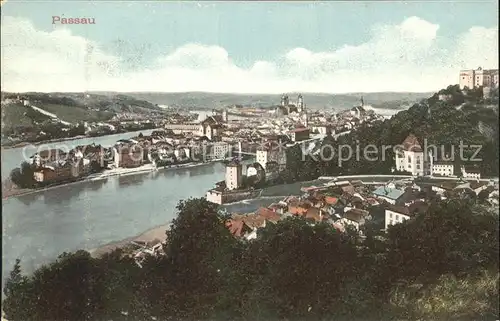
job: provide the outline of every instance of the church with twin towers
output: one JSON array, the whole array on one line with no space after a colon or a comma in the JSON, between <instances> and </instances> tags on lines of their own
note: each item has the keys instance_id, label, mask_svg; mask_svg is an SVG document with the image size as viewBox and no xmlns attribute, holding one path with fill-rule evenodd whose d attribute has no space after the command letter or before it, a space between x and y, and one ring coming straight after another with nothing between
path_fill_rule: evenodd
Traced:
<instances>
[{"instance_id":1,"label":"church with twin towers","mask_svg":"<svg viewBox=\"0 0 500 321\"><path fill-rule=\"evenodd\" d=\"M298 94L297 99L295 103L291 103L288 94L283 94L281 98L281 102L279 106L276 107L276 116L284 116L293 114L293 113L301 115L302 122L305 127L309 126L308 125L308 119L306 107L302 94Z\"/></svg>"}]
</instances>

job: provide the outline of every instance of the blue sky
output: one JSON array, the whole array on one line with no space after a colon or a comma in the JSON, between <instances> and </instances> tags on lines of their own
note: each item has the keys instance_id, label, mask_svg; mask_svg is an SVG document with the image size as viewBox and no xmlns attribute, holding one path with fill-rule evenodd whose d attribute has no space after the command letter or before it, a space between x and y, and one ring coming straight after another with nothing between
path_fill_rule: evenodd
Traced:
<instances>
[{"instance_id":1,"label":"blue sky","mask_svg":"<svg viewBox=\"0 0 500 321\"><path fill-rule=\"evenodd\" d=\"M289 90L329 91L328 83L342 91L372 91L387 90L416 91L432 89L450 81L455 74L453 70L467 67L476 68L478 64L493 68L498 67L497 57L498 37L498 6L496 1L482 2L321 2L257 2L162 2L72 1L28 2L10 0L2 7L2 36L19 48L19 34L33 33L24 40L25 50L33 49L34 38L47 40L45 47L36 49L41 62L44 56L54 55L50 46L71 46L61 42L66 40L78 50L77 39L92 43L101 66L104 59L108 67L105 80L98 70L91 69L93 80L87 80L84 86L101 89L116 89L124 78L130 78L133 72L141 79L140 90L162 90L154 84L167 75L173 75L186 85L166 86L165 91L207 90L223 92L225 87L232 92L273 91ZM398 77L385 76L379 82L386 83L394 78L394 84L376 85L371 89L367 71L363 76L362 69L370 69L370 73L397 68ZM53 25L51 18L55 16L96 18L96 25ZM36 87L36 84L22 85L23 71L13 68L1 73L7 77L6 87ZM416 71L432 69L433 64L440 68L431 79L422 79L430 88L415 85ZM145 72L165 68L165 58L169 69L163 74L148 75L154 80L150 87L144 86ZM363 54L379 57L378 60L349 59L350 54L343 51L347 47L354 49L353 58ZM348 73L360 79L348 87L339 80ZM183 57L192 57L189 63L177 56L175 67L170 58L180 49ZM18 61L17 54L7 49L2 52L3 58ZM216 84L203 84L202 78L217 78ZM478 44L489 52L477 58ZM211 71L202 75L196 69L200 66ZM401 33L405 21L409 21L405 30L414 30ZM40 71L33 70L33 76L42 77ZM395 52L402 54L398 57L387 58ZM59 71L59 80L64 74L63 65ZM70 69L67 70L67 80L72 79ZM464 44L471 46L469 52L463 48ZM234 81L226 82L222 79L232 77ZM197 75L187 68L186 64L193 68ZM407 74L407 80L402 79L401 73ZM295 58L290 59L290 53L296 53ZM449 65L449 70L442 70L444 65ZM220 74L215 73L214 68L222 70ZM31 26L20 28L21 23ZM428 30L421 35L418 30Z\"/></svg>"}]
</instances>

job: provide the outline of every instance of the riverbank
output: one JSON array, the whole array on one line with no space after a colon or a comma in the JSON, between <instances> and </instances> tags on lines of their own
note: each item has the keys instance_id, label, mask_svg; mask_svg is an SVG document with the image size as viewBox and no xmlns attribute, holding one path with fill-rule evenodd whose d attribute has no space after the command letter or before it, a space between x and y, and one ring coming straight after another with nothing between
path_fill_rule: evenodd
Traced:
<instances>
[{"instance_id":1,"label":"riverbank","mask_svg":"<svg viewBox=\"0 0 500 321\"><path fill-rule=\"evenodd\" d=\"M218 162L222 160L215 160L215 161L199 163L189 163L176 165L172 165L158 168L151 164L142 165L142 166L134 168L118 168L106 170L100 173L90 175L76 181L34 189L18 189L10 180L2 184L2 199L6 200L12 197L18 197L41 192L56 188L65 187L76 184L91 181L103 180L115 176L123 176L140 174L172 169L178 169L196 167Z\"/></svg>"},{"instance_id":2,"label":"riverbank","mask_svg":"<svg viewBox=\"0 0 500 321\"><path fill-rule=\"evenodd\" d=\"M139 132L158 129L163 129L161 126L156 128L142 129L123 132L117 133L112 133L101 135L94 136L88 135L81 135L70 137L66 137L47 140L36 142L21 142L11 145L2 145L1 148L3 150L19 148L27 146L37 146L59 142L65 141L69 141L88 138L96 138L109 136L123 134Z\"/></svg>"},{"instance_id":3,"label":"riverbank","mask_svg":"<svg viewBox=\"0 0 500 321\"><path fill-rule=\"evenodd\" d=\"M166 232L170 227L170 223L167 223L148 230L137 236L132 237L124 239L120 241L115 241L104 245L97 248L88 250L88 251L93 257L98 258L117 249L126 247L132 242L143 242L149 245L153 245L159 242L164 242L166 239Z\"/></svg>"},{"instance_id":4,"label":"riverbank","mask_svg":"<svg viewBox=\"0 0 500 321\"><path fill-rule=\"evenodd\" d=\"M18 148L28 146L39 146L44 144L48 144L57 142L68 141L86 138L88 138L91 136L83 135L77 135L79 136L61 138L48 140L37 142L23 142L17 143L13 145L2 145L1 148L2 150Z\"/></svg>"}]
</instances>

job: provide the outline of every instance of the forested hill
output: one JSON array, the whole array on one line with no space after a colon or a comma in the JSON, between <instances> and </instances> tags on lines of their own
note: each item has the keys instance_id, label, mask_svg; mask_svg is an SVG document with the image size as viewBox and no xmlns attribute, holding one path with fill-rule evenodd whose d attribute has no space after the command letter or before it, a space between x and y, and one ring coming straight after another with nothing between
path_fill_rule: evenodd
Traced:
<instances>
[{"instance_id":1,"label":"forested hill","mask_svg":"<svg viewBox=\"0 0 500 321\"><path fill-rule=\"evenodd\" d=\"M474 158L483 158L482 162L475 162L484 177L493 176L498 176L499 147L498 94L497 88L489 99L483 99L483 93L481 88L464 93L456 86L450 86L427 99L415 104L407 110L399 112L390 119L370 127L366 125L361 127L350 135L340 138L339 143L351 144L357 140L363 145L373 144L377 146L388 145L394 146L402 143L409 134L415 134L423 148L425 138L428 145L432 144L438 147L438 158L442 158L441 148L449 156L454 155L456 164L465 163L459 159L460 153L459 146L462 141L464 145L478 145L482 146L479 154ZM379 171L387 172L394 166L393 155L389 149L387 158L381 162L352 162L344 168L348 173ZM464 156L471 157L476 148L464 149Z\"/></svg>"},{"instance_id":2,"label":"forested hill","mask_svg":"<svg viewBox=\"0 0 500 321\"><path fill-rule=\"evenodd\" d=\"M281 177L284 182L294 182L298 180L312 180L322 176L377 174L395 174L394 147L401 144L409 134L415 134L423 148L430 149L432 145L437 147L437 159L442 161L445 156L453 157L455 175L460 176L460 165L475 165L483 177L499 177L499 155L498 88L489 99L483 99L482 89L473 90L463 94L457 86L450 86L428 98L416 103L407 110L399 112L390 119L362 125L348 134L340 137L335 141L331 136L324 139L322 144L332 148L322 148L324 155L300 155L304 153L298 145L288 151L290 159L287 164L287 168ZM460 143L464 145L475 145L481 147L478 154L474 155L478 147L463 148L464 159L460 157ZM370 152L376 148L376 154L363 155L363 151L370 145ZM470 162L471 156L482 161ZM353 153L350 158L348 154L349 149ZM302 159L306 162L291 161ZM329 154L332 149L335 155Z\"/></svg>"},{"instance_id":3,"label":"forested hill","mask_svg":"<svg viewBox=\"0 0 500 321\"><path fill-rule=\"evenodd\" d=\"M7 99L17 99L17 97L28 100L30 104L57 116L61 120L72 123L76 123L86 121L107 121L117 114L124 113L130 113L144 115L150 115L163 113L163 109L147 101L134 98L130 96L120 94L112 95L105 95L78 93L42 93L32 92L19 94L2 92L2 100ZM33 127L33 122L42 121L44 117L30 117L26 114L29 110L21 103L6 104L2 108L2 117L3 125L9 128L16 128L20 126L29 127Z\"/></svg>"}]
</instances>

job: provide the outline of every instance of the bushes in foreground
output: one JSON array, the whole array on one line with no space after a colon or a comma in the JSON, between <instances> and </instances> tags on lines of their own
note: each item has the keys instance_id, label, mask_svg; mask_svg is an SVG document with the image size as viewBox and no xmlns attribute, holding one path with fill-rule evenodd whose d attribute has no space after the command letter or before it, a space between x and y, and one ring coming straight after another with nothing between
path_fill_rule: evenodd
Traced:
<instances>
[{"instance_id":1,"label":"bushes in foreground","mask_svg":"<svg viewBox=\"0 0 500 321\"><path fill-rule=\"evenodd\" d=\"M3 309L8 320L279 320L370 320L393 319L400 320L469 318L476 319L498 316L498 248L498 217L462 200L434 204L427 213L390 228L385 241L368 233L368 238L362 242L354 233L340 234L325 223L313 225L299 218L287 219L276 224L270 224L259 233L259 238L250 242L239 241L230 234L217 207L203 199L191 199L178 204L178 216L168 233L169 243L164 245L165 257L149 257L141 268L119 250L99 258L93 258L85 251L62 255L57 261L36 271L32 276L23 276L17 263L6 285Z\"/></svg>"}]
</instances>

